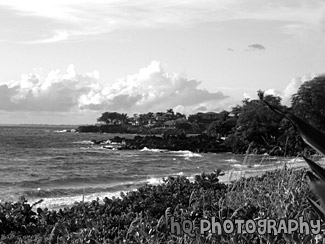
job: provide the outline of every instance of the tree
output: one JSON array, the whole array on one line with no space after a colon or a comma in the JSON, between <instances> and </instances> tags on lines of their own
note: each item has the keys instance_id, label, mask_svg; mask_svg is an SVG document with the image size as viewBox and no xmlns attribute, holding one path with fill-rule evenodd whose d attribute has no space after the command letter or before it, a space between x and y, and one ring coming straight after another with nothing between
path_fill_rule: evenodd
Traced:
<instances>
[{"instance_id":1,"label":"tree","mask_svg":"<svg viewBox=\"0 0 325 244\"><path fill-rule=\"evenodd\" d=\"M122 125L125 125L128 121L128 115L125 113L123 113L119 115L119 119Z\"/></svg>"},{"instance_id":2,"label":"tree","mask_svg":"<svg viewBox=\"0 0 325 244\"><path fill-rule=\"evenodd\" d=\"M198 114L192 114L188 116L188 121L194 123L198 123L199 122L199 118Z\"/></svg>"},{"instance_id":3,"label":"tree","mask_svg":"<svg viewBox=\"0 0 325 244\"><path fill-rule=\"evenodd\" d=\"M227 138L224 144L233 148L234 152L238 152L243 153L251 145L256 148L262 148L270 150L279 144L277 140L280 135L279 127L280 127L281 116L276 115L273 113L271 113L263 102L259 100L253 100L245 99L242 106L238 106L234 108L232 113L235 118L238 117L236 125L233 133L229 136ZM270 95L265 96L265 100L274 106L280 108L284 108L281 105L281 98Z\"/></svg>"},{"instance_id":4,"label":"tree","mask_svg":"<svg viewBox=\"0 0 325 244\"><path fill-rule=\"evenodd\" d=\"M186 115L184 114L182 114L178 112L175 114L175 119L182 118L186 118Z\"/></svg>"},{"instance_id":5,"label":"tree","mask_svg":"<svg viewBox=\"0 0 325 244\"><path fill-rule=\"evenodd\" d=\"M99 122L103 122L107 124L120 124L124 125L127 121L128 117L127 114L122 113L122 114L115 112L105 112L96 120Z\"/></svg>"},{"instance_id":6,"label":"tree","mask_svg":"<svg viewBox=\"0 0 325 244\"><path fill-rule=\"evenodd\" d=\"M323 131L325 131L325 76L320 76L313 79L302 84L298 90L298 92L292 96L292 107L293 113Z\"/></svg>"},{"instance_id":7,"label":"tree","mask_svg":"<svg viewBox=\"0 0 325 244\"><path fill-rule=\"evenodd\" d=\"M149 123L150 117L149 116L151 115L145 114L141 114L139 115L140 121L140 125L147 125Z\"/></svg>"},{"instance_id":8,"label":"tree","mask_svg":"<svg viewBox=\"0 0 325 244\"><path fill-rule=\"evenodd\" d=\"M226 111L220 111L222 112L218 113L218 118L213 122L209 125L207 129L208 135L213 136L226 136L231 133L231 132L236 125L237 121L237 118L234 116L230 116L230 112Z\"/></svg>"},{"instance_id":9,"label":"tree","mask_svg":"<svg viewBox=\"0 0 325 244\"><path fill-rule=\"evenodd\" d=\"M166 113L168 113L174 115L174 113L173 109L167 109Z\"/></svg>"},{"instance_id":10,"label":"tree","mask_svg":"<svg viewBox=\"0 0 325 244\"><path fill-rule=\"evenodd\" d=\"M179 129L186 131L190 131L193 130L193 127L191 123L187 122L181 122L183 123L178 123L176 124L176 128Z\"/></svg>"},{"instance_id":11,"label":"tree","mask_svg":"<svg viewBox=\"0 0 325 244\"><path fill-rule=\"evenodd\" d=\"M241 132L245 140L249 142L254 142L261 145L266 144L274 144L278 136L278 132L279 124L282 118L272 113L267 109L266 105L259 100L244 100L242 108L239 114L237 122L237 126ZM266 95L264 99L272 105L276 107L281 107L281 98L270 95Z\"/></svg>"}]
</instances>

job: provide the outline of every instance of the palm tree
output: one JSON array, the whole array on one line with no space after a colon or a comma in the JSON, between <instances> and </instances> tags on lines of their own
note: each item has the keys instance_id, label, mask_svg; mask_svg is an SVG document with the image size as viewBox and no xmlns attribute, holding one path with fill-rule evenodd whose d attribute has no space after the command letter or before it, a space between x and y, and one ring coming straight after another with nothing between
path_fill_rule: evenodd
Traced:
<instances>
[{"instance_id":1,"label":"palm tree","mask_svg":"<svg viewBox=\"0 0 325 244\"><path fill-rule=\"evenodd\" d=\"M121 123L123 126L127 123L128 119L128 115L126 113L122 113L121 115L120 113L119 119L121 122Z\"/></svg>"}]
</instances>

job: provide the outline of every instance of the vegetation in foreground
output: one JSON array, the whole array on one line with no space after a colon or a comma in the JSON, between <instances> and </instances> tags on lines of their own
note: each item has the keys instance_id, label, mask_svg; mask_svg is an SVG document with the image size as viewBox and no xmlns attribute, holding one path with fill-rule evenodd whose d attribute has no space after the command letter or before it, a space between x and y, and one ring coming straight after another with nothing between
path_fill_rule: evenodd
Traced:
<instances>
[{"instance_id":1,"label":"vegetation in foreground","mask_svg":"<svg viewBox=\"0 0 325 244\"><path fill-rule=\"evenodd\" d=\"M194 182L190 182L187 178L182 176L165 178L164 183L156 186L147 185L126 194L121 194L121 198L107 199L102 204L97 200L87 203L80 202L69 208L65 208L58 211L50 211L31 205L23 198L18 203L0 203L0 223L1 243L143 243L316 243L317 236L294 233L290 235L281 234L275 235L268 234L262 235L255 233L213 235L209 232L203 235L196 233L194 239L184 233L178 236L171 233L170 226L170 220L172 216L179 221L188 219L197 224L200 219L214 217L219 221L227 219L252 219L267 218L279 220L292 218L296 219L300 216L304 216L305 221L318 219L317 213L311 208L307 198L316 201L316 196L310 191L305 176L307 170L294 170L286 168L258 176L233 182L227 185L219 182L220 170L212 173L197 175Z\"/></svg>"}]
</instances>

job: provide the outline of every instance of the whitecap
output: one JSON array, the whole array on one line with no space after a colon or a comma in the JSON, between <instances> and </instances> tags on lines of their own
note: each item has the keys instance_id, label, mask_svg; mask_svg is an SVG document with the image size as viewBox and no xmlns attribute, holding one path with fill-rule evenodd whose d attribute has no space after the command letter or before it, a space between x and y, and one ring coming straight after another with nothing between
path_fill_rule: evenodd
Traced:
<instances>
[{"instance_id":1,"label":"whitecap","mask_svg":"<svg viewBox=\"0 0 325 244\"><path fill-rule=\"evenodd\" d=\"M234 164L230 166L238 168L240 168L244 167L244 165L238 164Z\"/></svg>"},{"instance_id":2,"label":"whitecap","mask_svg":"<svg viewBox=\"0 0 325 244\"><path fill-rule=\"evenodd\" d=\"M233 159L226 159L223 161L230 162L238 162L238 160L231 158Z\"/></svg>"},{"instance_id":3,"label":"whitecap","mask_svg":"<svg viewBox=\"0 0 325 244\"><path fill-rule=\"evenodd\" d=\"M203 157L202 155L198 153L194 153L188 150L181 150L179 151L170 151L173 153L182 154L179 156L187 157L185 158L198 157Z\"/></svg>"},{"instance_id":4,"label":"whitecap","mask_svg":"<svg viewBox=\"0 0 325 244\"><path fill-rule=\"evenodd\" d=\"M159 149L150 149L146 147L142 148L144 149L138 150L142 152L148 152L146 151L151 152L162 152L167 150Z\"/></svg>"}]
</instances>

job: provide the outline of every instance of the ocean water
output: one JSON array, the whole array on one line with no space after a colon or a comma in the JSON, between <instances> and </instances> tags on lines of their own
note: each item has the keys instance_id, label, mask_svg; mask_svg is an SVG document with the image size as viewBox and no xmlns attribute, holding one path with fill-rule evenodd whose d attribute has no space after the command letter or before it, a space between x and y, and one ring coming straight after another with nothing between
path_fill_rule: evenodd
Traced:
<instances>
[{"instance_id":1,"label":"ocean water","mask_svg":"<svg viewBox=\"0 0 325 244\"><path fill-rule=\"evenodd\" d=\"M204 172L210 172L219 168L227 173L221 179L227 181L235 179L239 177L260 174L265 171L283 167L284 163L292 167L302 167L307 166L302 158L281 158L264 155L254 156L234 155L230 153L217 154L213 153L193 153L189 151L171 151L153 150L145 148L141 150L110 150L91 143L91 139L104 140L113 138L116 134L79 133L65 132L62 128L50 127L20 127L0 126L0 201L17 201L20 196L24 196L31 203L44 199L40 206L55 209L71 205L77 201L108 197L119 196L121 191L131 191L147 183L157 184L162 182L162 178L172 175L183 175L192 179L197 174ZM132 135L118 135L121 136L132 137Z\"/></svg>"}]
</instances>

